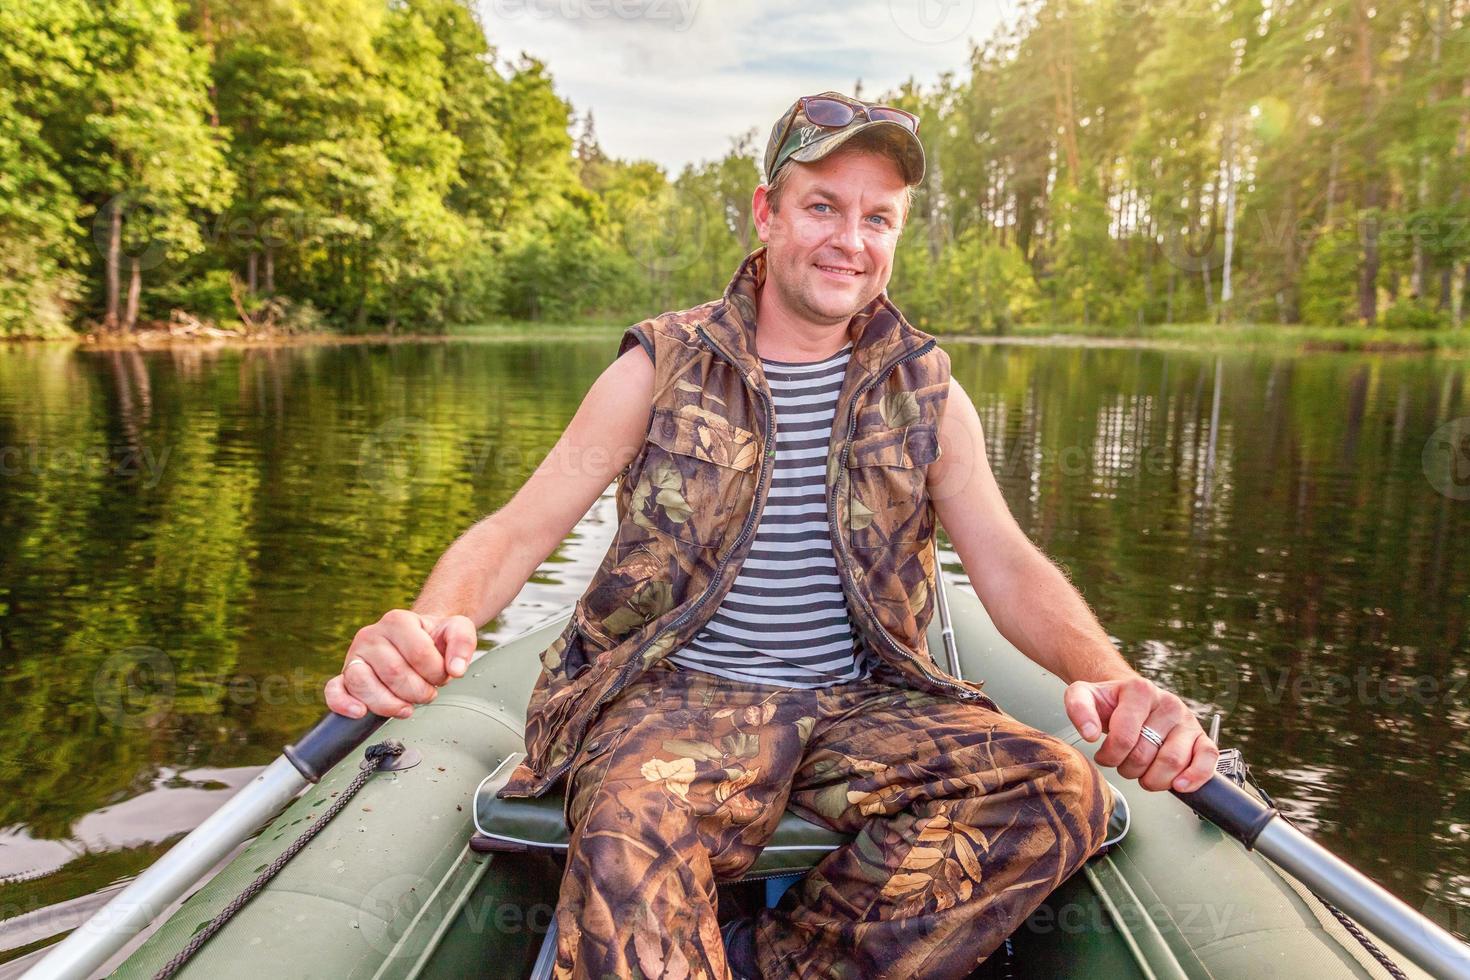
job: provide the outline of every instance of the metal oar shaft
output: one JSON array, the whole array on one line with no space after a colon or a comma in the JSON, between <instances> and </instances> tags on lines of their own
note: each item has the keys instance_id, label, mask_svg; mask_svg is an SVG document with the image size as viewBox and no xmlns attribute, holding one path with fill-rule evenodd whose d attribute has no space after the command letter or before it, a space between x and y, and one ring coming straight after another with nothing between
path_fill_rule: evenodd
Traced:
<instances>
[{"instance_id":1,"label":"metal oar shaft","mask_svg":"<svg viewBox=\"0 0 1470 980\"><path fill-rule=\"evenodd\" d=\"M937 535L933 540L933 550L935 558L935 583L936 600L941 627L941 636L948 662L948 670L955 678L963 678L962 670L948 602L940 557L939 545Z\"/></svg>"},{"instance_id":2,"label":"metal oar shaft","mask_svg":"<svg viewBox=\"0 0 1470 980\"><path fill-rule=\"evenodd\" d=\"M46 956L24 975L24 980L85 980L229 853L288 805L303 788L321 777L387 720L373 715L354 720L328 713L309 733L277 759L84 923L49 951Z\"/></svg>"},{"instance_id":3,"label":"metal oar shaft","mask_svg":"<svg viewBox=\"0 0 1470 980\"><path fill-rule=\"evenodd\" d=\"M1195 793L1176 794L1195 811L1263 855L1433 976L1450 980L1470 980L1470 947L1363 875L1291 825L1278 812L1219 774Z\"/></svg>"},{"instance_id":4,"label":"metal oar shaft","mask_svg":"<svg viewBox=\"0 0 1470 980\"><path fill-rule=\"evenodd\" d=\"M1435 977L1470 980L1470 947L1366 877L1278 816L1262 829L1255 846L1258 851L1304 883L1325 900L1342 909L1347 915Z\"/></svg>"},{"instance_id":5,"label":"metal oar shaft","mask_svg":"<svg viewBox=\"0 0 1470 980\"><path fill-rule=\"evenodd\" d=\"M308 783L286 758L278 758L229 801L145 871L87 921L55 946L39 963L25 974L26 980L81 980L91 975L233 849L289 803Z\"/></svg>"}]
</instances>

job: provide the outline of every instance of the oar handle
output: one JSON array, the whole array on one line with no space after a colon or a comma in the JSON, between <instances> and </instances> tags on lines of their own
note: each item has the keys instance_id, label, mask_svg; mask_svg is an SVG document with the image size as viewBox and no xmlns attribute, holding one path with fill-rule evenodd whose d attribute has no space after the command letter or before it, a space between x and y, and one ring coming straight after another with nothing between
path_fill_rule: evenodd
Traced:
<instances>
[{"instance_id":1,"label":"oar handle","mask_svg":"<svg viewBox=\"0 0 1470 980\"><path fill-rule=\"evenodd\" d=\"M297 742L284 748L283 753L306 780L314 784L337 764L380 728L388 719L369 712L361 718L353 719L329 711Z\"/></svg>"},{"instance_id":2,"label":"oar handle","mask_svg":"<svg viewBox=\"0 0 1470 980\"><path fill-rule=\"evenodd\" d=\"M1217 773L1199 789L1189 793L1173 792L1176 796L1198 814L1243 843L1248 849L1253 847L1262 830L1279 815L1277 811L1243 789L1227 777Z\"/></svg>"}]
</instances>

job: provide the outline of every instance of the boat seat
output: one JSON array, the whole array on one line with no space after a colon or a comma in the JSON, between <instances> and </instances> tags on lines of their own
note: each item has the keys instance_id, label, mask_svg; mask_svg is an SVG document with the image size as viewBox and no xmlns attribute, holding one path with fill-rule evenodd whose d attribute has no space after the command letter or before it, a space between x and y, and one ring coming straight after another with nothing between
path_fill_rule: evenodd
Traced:
<instances>
[{"instance_id":1,"label":"boat seat","mask_svg":"<svg viewBox=\"0 0 1470 980\"><path fill-rule=\"evenodd\" d=\"M563 793L558 791L534 798L500 798L496 795L525 754L513 752L481 782L475 793L474 810L475 833L469 844L478 852L520 852L538 850L565 851L569 845L569 831L566 825ZM745 875L745 880L799 874L816 866L825 854L848 842L852 837L820 827L789 810L784 813L772 837ZM1109 785L1115 804L1104 849L1124 839L1130 822L1126 799Z\"/></svg>"},{"instance_id":2,"label":"boat seat","mask_svg":"<svg viewBox=\"0 0 1470 980\"><path fill-rule=\"evenodd\" d=\"M469 844L478 852L520 852L537 850L566 851L570 836L564 812L564 794L558 790L536 798L500 798L496 796L523 757L524 753L511 753L476 789L474 804L474 823L476 831ZM850 840L850 835L837 833L812 823L788 810L783 815L773 836L746 874L746 879L801 873L815 867L825 855Z\"/></svg>"}]
</instances>

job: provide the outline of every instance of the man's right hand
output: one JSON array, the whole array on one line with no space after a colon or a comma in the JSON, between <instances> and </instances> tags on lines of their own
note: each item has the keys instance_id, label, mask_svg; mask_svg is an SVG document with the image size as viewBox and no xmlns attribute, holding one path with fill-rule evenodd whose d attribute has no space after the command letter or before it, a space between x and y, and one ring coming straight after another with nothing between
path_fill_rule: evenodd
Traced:
<instances>
[{"instance_id":1,"label":"man's right hand","mask_svg":"<svg viewBox=\"0 0 1470 980\"><path fill-rule=\"evenodd\" d=\"M466 616L433 617L406 610L391 610L376 623L358 631L346 655L342 671L325 684L325 702L332 711L349 718L361 718L369 710L380 716L409 718L415 705L431 702L437 695L437 688L464 673L478 643L474 623Z\"/></svg>"}]
</instances>

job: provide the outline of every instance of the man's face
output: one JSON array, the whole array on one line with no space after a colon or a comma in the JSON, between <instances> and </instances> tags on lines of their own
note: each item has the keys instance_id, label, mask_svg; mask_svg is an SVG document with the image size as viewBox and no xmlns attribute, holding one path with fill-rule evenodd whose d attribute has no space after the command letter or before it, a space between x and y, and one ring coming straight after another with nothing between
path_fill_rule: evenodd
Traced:
<instances>
[{"instance_id":1,"label":"man's face","mask_svg":"<svg viewBox=\"0 0 1470 980\"><path fill-rule=\"evenodd\" d=\"M783 305L801 319L823 324L844 323L884 291L888 283L904 217L906 187L898 163L886 155L868 152L838 152L812 164L786 163L792 170L783 189L779 210L771 210L765 187L757 188L754 207L758 235L767 245L767 286L774 286Z\"/></svg>"}]
</instances>

